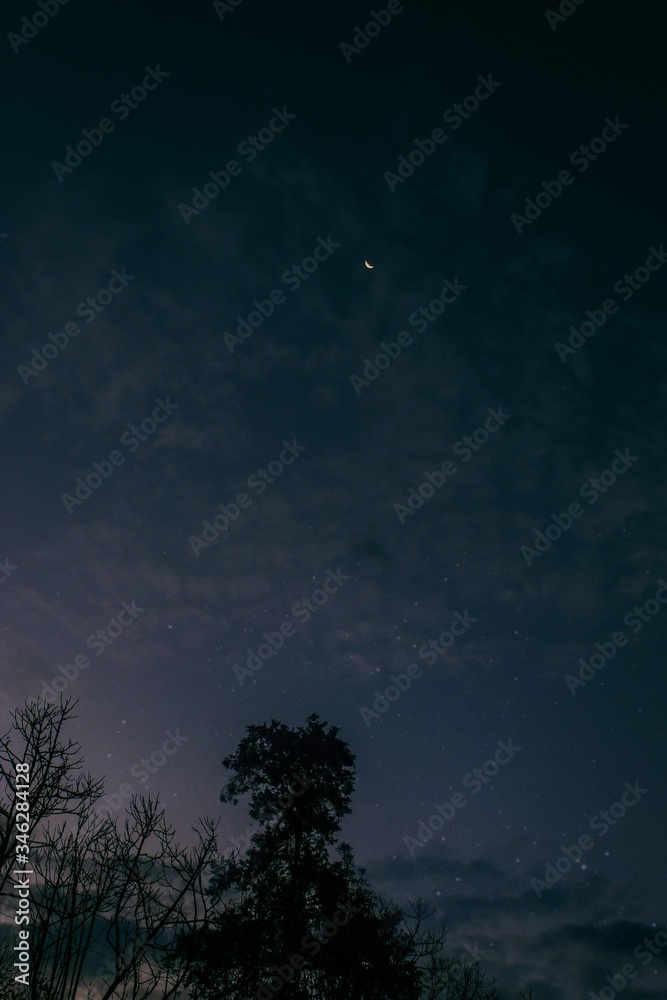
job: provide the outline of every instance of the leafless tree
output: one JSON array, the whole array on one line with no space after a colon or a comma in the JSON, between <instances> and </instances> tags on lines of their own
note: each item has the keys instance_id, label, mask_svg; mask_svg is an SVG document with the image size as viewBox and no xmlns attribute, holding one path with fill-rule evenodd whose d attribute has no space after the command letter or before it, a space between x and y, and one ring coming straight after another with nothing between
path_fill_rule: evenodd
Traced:
<instances>
[{"instance_id":1,"label":"leafless tree","mask_svg":"<svg viewBox=\"0 0 667 1000\"><path fill-rule=\"evenodd\" d=\"M32 702L10 713L14 724L0 739L0 894L5 887L14 859L17 814L13 807L16 770L16 764L27 764L30 769L30 817L28 838L33 847L38 844L40 831L46 819L68 816L78 816L91 810L94 803L103 793L103 782L94 780L90 774L82 774L83 762L80 745L71 739L65 743L62 736L63 726L72 719L75 702L61 699L59 705Z\"/></svg>"},{"instance_id":2,"label":"leafless tree","mask_svg":"<svg viewBox=\"0 0 667 1000\"><path fill-rule=\"evenodd\" d=\"M91 1000L167 1000L181 995L188 961L172 956L173 937L206 925L211 904L205 889L210 867L218 858L215 836L217 823L200 819L195 846L187 851L178 846L159 801L133 796L119 830L119 820L98 814L94 806L104 794L103 783L77 774L83 764L78 743L61 741L62 724L72 717L70 705L27 707L14 713L14 728L22 738L19 753L12 746L11 730L0 742L0 770L8 797L0 799L2 879L0 883L0 904L5 912L14 914L17 899L8 883L12 876L16 815L11 803L15 763L30 764L30 862L34 879L30 902L30 985L16 990L11 945L0 955L0 996L13 1000L15 992L23 1000L79 1000L84 990Z\"/></svg>"},{"instance_id":3,"label":"leafless tree","mask_svg":"<svg viewBox=\"0 0 667 1000\"><path fill-rule=\"evenodd\" d=\"M422 985L421 1000L502 1000L493 977L488 976L478 960L468 961L445 954L446 930L443 925L437 930L430 929L426 924L436 911L422 900L408 901L408 907L403 913L403 931L410 942L411 952L422 974ZM516 1000L530 1000L532 993L530 989L525 993L519 993Z\"/></svg>"}]
</instances>

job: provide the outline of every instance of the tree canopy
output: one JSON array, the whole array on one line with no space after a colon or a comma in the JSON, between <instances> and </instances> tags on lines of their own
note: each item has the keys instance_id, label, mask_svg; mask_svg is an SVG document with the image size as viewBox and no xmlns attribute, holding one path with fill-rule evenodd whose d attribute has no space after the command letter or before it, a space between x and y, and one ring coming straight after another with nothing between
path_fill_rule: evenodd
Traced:
<instances>
[{"instance_id":1,"label":"tree canopy","mask_svg":"<svg viewBox=\"0 0 667 1000\"><path fill-rule=\"evenodd\" d=\"M222 802L238 805L241 797L249 795L249 815L258 823L245 854L236 849L218 865L208 890L220 908L208 927L180 937L177 951L188 961L188 986L197 1000L268 1000L280 993L285 1000L437 1000L493 1000L497 993L480 968L443 957L444 930L437 934L424 928L430 913L419 900L408 914L392 903L384 902L365 880L365 869L355 866L351 845L338 839L343 818L349 813L355 775L354 756L338 731L312 714L304 727L293 729L277 721L249 726L235 753L224 758L222 765L233 773L220 794Z\"/></svg>"}]
</instances>

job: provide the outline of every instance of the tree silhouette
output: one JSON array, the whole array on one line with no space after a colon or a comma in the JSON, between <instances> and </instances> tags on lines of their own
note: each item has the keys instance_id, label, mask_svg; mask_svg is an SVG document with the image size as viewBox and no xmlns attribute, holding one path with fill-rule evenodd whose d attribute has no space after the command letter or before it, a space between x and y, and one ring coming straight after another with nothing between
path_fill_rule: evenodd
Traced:
<instances>
[{"instance_id":1,"label":"tree silhouette","mask_svg":"<svg viewBox=\"0 0 667 1000\"><path fill-rule=\"evenodd\" d=\"M223 802L237 805L241 796L250 794L249 813L258 826L244 857L237 848L217 866L208 891L222 907L207 927L179 937L175 952L188 962L186 982L196 1000L269 1000L278 994L286 1000L495 1000L499 995L478 964L442 957L445 933L425 930L424 921L431 915L419 900L409 916L392 903L384 903L365 880L365 870L354 865L351 845L337 840L343 817L349 813L354 780L354 756L339 734L313 713L304 727L294 730L273 719L268 725L249 726L235 753L224 758L222 766L234 772L219 796Z\"/></svg>"},{"instance_id":2,"label":"tree silhouette","mask_svg":"<svg viewBox=\"0 0 667 1000\"><path fill-rule=\"evenodd\" d=\"M175 935L206 922L211 900L204 892L210 863L216 859L215 824L201 819L194 849L181 850L157 800L132 797L121 829L117 819L98 815L95 806L104 795L103 783L79 773L83 763L79 744L62 739L63 726L72 716L73 703L61 700L59 705L31 704L13 713L13 726L0 740L0 911L13 928L18 897L13 889L17 832L30 846L29 982L16 982L14 940L0 947L0 998L6 1000L72 1000L84 996L101 1000L145 1000L149 997L179 998L187 964L170 954ZM30 770L29 814L16 810L16 765L28 763Z\"/></svg>"}]
</instances>

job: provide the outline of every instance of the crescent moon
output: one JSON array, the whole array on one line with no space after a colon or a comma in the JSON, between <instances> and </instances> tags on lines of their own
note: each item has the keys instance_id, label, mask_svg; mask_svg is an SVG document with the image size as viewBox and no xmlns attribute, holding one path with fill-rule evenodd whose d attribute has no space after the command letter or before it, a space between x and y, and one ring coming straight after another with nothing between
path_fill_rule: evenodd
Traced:
<instances>
[{"instance_id":1,"label":"crescent moon","mask_svg":"<svg viewBox=\"0 0 667 1000\"><path fill-rule=\"evenodd\" d=\"M374 269L374 265L369 264L367 260L365 260L365 266L370 269Z\"/></svg>"}]
</instances>

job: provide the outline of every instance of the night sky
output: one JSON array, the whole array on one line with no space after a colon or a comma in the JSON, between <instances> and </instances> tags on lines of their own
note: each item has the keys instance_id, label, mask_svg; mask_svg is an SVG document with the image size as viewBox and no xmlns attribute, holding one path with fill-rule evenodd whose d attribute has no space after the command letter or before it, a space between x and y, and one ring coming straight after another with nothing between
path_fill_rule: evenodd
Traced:
<instances>
[{"instance_id":1,"label":"night sky","mask_svg":"<svg viewBox=\"0 0 667 1000\"><path fill-rule=\"evenodd\" d=\"M3 7L3 205L0 222L2 340L2 715L56 686L80 701L72 733L119 817L131 791L159 794L184 844L198 815L221 816L220 849L246 832L247 812L218 801L227 774L221 765L252 725L277 720L300 727L312 711L336 726L356 757L357 783L344 833L374 887L400 904L421 894L447 924L452 954L479 957L507 992L532 984L536 1000L574 1000L600 991L629 962L638 970L624 996L667 998L667 882L664 845L667 581L665 329L664 56L657 7L562 2L566 15L535 2L446 4L416 0L380 4L67 3L26 41L17 33L39 6L14 0Z\"/></svg>"}]
</instances>

